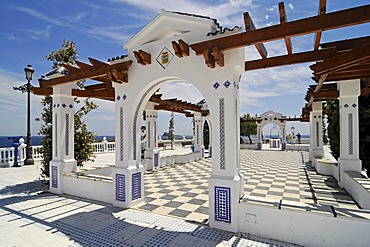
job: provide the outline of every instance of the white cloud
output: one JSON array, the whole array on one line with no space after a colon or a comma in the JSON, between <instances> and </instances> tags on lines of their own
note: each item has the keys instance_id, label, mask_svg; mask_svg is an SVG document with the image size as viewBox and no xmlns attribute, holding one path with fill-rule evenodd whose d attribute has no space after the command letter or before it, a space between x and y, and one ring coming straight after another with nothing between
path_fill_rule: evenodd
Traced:
<instances>
[{"instance_id":1,"label":"white cloud","mask_svg":"<svg viewBox=\"0 0 370 247\"><path fill-rule=\"evenodd\" d=\"M45 39L50 37L50 31L52 26L50 25L49 24L46 28L42 29L35 29L32 30L30 29L25 30L33 35L30 37L35 40Z\"/></svg>"},{"instance_id":2,"label":"white cloud","mask_svg":"<svg viewBox=\"0 0 370 247\"><path fill-rule=\"evenodd\" d=\"M295 8L293 4L289 3L288 6L292 11L294 8Z\"/></svg>"},{"instance_id":3,"label":"white cloud","mask_svg":"<svg viewBox=\"0 0 370 247\"><path fill-rule=\"evenodd\" d=\"M268 11L272 11L277 10L277 6L273 5L275 6L272 6L265 9Z\"/></svg>"},{"instance_id":4,"label":"white cloud","mask_svg":"<svg viewBox=\"0 0 370 247\"><path fill-rule=\"evenodd\" d=\"M239 26L243 24L241 13L252 9L256 6L252 2L252 0L238 0L228 1L224 3L214 4L207 4L203 2L198 1L186 0L170 1L164 0L150 1L144 0L110 0L113 2L117 2L134 6L139 7L143 11L148 11L156 13L159 13L161 9L165 9L171 11L175 11L198 14L215 18L223 25L227 25L232 26L239 25Z\"/></svg>"},{"instance_id":5,"label":"white cloud","mask_svg":"<svg viewBox=\"0 0 370 247\"><path fill-rule=\"evenodd\" d=\"M60 26L63 26L63 23L60 21L54 18L51 18L45 15L44 14L29 8L28 8L17 6L12 7L17 10L30 15L36 17L49 23L52 24Z\"/></svg>"},{"instance_id":6,"label":"white cloud","mask_svg":"<svg viewBox=\"0 0 370 247\"><path fill-rule=\"evenodd\" d=\"M131 38L133 34L128 34L125 29L125 27L118 26L120 27L93 27L89 29L86 29L86 33L89 35L106 42L112 42L121 44L128 40L130 38Z\"/></svg>"},{"instance_id":7,"label":"white cloud","mask_svg":"<svg viewBox=\"0 0 370 247\"><path fill-rule=\"evenodd\" d=\"M265 18L267 21L269 19L269 15L266 15Z\"/></svg>"}]
</instances>

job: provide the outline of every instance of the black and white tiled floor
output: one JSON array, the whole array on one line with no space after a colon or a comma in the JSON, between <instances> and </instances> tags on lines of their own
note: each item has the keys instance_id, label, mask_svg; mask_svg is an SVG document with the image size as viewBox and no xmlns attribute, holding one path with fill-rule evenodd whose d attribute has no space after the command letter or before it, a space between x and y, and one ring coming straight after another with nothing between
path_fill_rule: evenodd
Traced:
<instances>
[{"instance_id":1,"label":"black and white tiled floor","mask_svg":"<svg viewBox=\"0 0 370 247\"><path fill-rule=\"evenodd\" d=\"M334 178L317 174L308 162L308 152L292 152L245 150L241 150L241 170L245 177L244 196L242 203L246 201L274 206L278 204L300 210L307 210L320 213L332 213L332 207L352 210L351 217L360 217L355 213L358 207L348 193L339 187ZM211 174L211 159L205 159L188 164L169 166L158 171L145 174L145 203L139 204L137 208L155 213L180 217L190 221L206 222L208 218L208 180Z\"/></svg>"}]
</instances>

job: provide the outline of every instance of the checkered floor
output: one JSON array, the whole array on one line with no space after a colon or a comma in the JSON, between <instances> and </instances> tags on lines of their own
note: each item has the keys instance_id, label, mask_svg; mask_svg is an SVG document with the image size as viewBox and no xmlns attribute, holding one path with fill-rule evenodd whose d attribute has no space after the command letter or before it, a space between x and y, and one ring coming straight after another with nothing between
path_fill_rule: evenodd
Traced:
<instances>
[{"instance_id":1,"label":"checkered floor","mask_svg":"<svg viewBox=\"0 0 370 247\"><path fill-rule=\"evenodd\" d=\"M145 205L139 205L138 208L160 214L166 214L183 218L191 221L204 222L208 217L208 182L211 172L211 159L204 159L199 161L188 164L169 166L155 172L145 174Z\"/></svg>"},{"instance_id":2,"label":"checkered floor","mask_svg":"<svg viewBox=\"0 0 370 247\"><path fill-rule=\"evenodd\" d=\"M303 210L316 211L320 213L332 213L332 206L339 210L344 209L354 210L348 216L355 217L359 215L353 212L359 209L347 192L339 188L335 179L329 176L318 175L308 162L308 152L292 152L245 150L241 150L241 170L245 177L243 201L274 206L280 203L280 206ZM208 180L211 174L211 159L204 159L190 164L169 166L155 172L145 173L145 203L139 204L137 208L155 213L175 216L198 222L206 222L208 218Z\"/></svg>"}]
</instances>

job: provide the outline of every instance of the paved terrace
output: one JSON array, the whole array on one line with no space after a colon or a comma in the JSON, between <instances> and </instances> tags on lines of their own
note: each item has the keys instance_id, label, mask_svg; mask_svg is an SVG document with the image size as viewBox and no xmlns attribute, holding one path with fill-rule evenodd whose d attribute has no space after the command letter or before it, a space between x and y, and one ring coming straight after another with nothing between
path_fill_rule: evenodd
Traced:
<instances>
[{"instance_id":1,"label":"paved terrace","mask_svg":"<svg viewBox=\"0 0 370 247\"><path fill-rule=\"evenodd\" d=\"M156 172L146 172L145 177L145 202L132 209L125 210L103 203L67 196L58 196L47 193L47 187L39 181L33 181L39 175L38 166L33 166L0 168L0 237L3 246L79 246L83 245L106 246L112 245L135 246L288 246L288 244L251 236L243 236L208 228L206 224L208 219L208 179L211 173L211 159L206 159L190 164L168 166ZM370 211L360 210L347 193L339 188L332 177L317 175L307 162L308 152L294 152L241 150L241 169L245 176L244 197L241 203L255 203L270 207L288 207L294 210L302 210L325 214L337 213L339 217L370 218ZM95 163L86 164L86 167L113 164L114 154L99 154ZM189 152L183 148L180 152ZM165 150L161 155L168 155Z\"/></svg>"}]
</instances>

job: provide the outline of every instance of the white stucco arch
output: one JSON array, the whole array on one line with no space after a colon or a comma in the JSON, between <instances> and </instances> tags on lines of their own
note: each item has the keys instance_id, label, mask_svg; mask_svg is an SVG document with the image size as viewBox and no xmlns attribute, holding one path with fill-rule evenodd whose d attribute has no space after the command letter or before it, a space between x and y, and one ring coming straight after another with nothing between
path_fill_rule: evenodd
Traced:
<instances>
[{"instance_id":1,"label":"white stucco arch","mask_svg":"<svg viewBox=\"0 0 370 247\"><path fill-rule=\"evenodd\" d=\"M212 37L206 34L219 29L218 25L211 19L163 11L157 17L129 41L125 46L129 55L125 59L134 61L128 72L129 83L125 84L114 83L116 99L115 103L116 117L116 166L113 172L113 182L115 186L116 195L121 193L116 192L124 189L124 201L117 196L113 203L118 206L129 207L144 200L143 167L140 163L139 148L139 120L147 102L154 92L167 83L179 81L190 82L198 89L206 101L210 112L212 149L212 176L209 182L210 222L211 226L227 230L236 231L237 227L237 203L243 192L243 176L240 172L239 157L239 82L244 64L244 49L236 49L224 52L224 66L217 65L213 68L209 68L206 64L203 56L196 55L194 51L190 49L189 56L181 58L175 55L172 46L172 42L181 39L188 43L192 43ZM142 50L151 55L150 64L143 65L138 63L134 55L134 51ZM166 55L167 63L163 64L161 58ZM164 34L160 38L157 34L158 30ZM124 179L125 186L119 187ZM134 198L133 191L139 195ZM225 205L225 210L219 209Z\"/></svg>"},{"instance_id":2,"label":"white stucco arch","mask_svg":"<svg viewBox=\"0 0 370 247\"><path fill-rule=\"evenodd\" d=\"M258 138L257 148L260 149L262 148L262 130L265 126L269 124L273 124L279 126L280 130L279 133L279 137L281 140L282 146L281 144L281 149L284 150L286 149L286 139L285 141L286 133L286 124L287 120L285 120L287 116L284 116L280 113L270 110L260 115L257 119L257 140Z\"/></svg>"}]
</instances>

